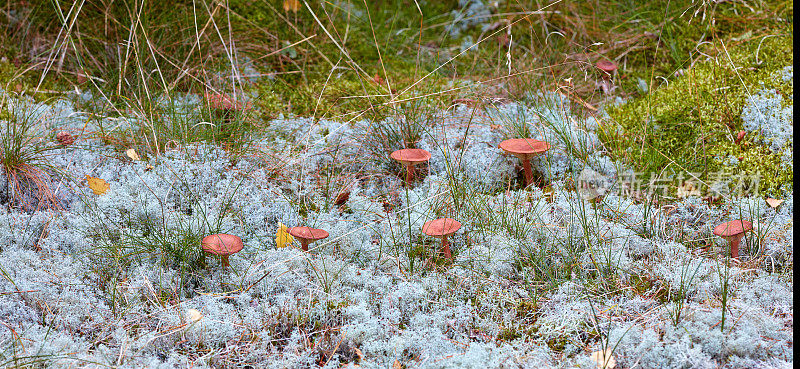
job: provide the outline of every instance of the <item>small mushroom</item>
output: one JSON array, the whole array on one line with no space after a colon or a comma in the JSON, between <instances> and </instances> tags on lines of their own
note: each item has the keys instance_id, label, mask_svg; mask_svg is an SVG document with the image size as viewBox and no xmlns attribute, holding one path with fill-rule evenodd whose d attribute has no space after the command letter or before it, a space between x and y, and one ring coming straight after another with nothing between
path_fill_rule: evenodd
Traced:
<instances>
[{"instance_id":1,"label":"small mushroom","mask_svg":"<svg viewBox=\"0 0 800 369\"><path fill-rule=\"evenodd\" d=\"M58 133L57 132L56 139L62 146L66 146L70 145L74 142L74 138L70 133L65 131L62 131Z\"/></svg>"},{"instance_id":2,"label":"small mushroom","mask_svg":"<svg viewBox=\"0 0 800 369\"><path fill-rule=\"evenodd\" d=\"M230 97L222 94L205 92L205 98L211 109L221 111L223 115L223 118L226 123L232 121L232 115L237 112L243 112L251 109L252 105L248 103L237 102Z\"/></svg>"},{"instance_id":3,"label":"small mushroom","mask_svg":"<svg viewBox=\"0 0 800 369\"><path fill-rule=\"evenodd\" d=\"M448 236L453 234L460 229L462 223L450 218L439 218L425 223L422 228L423 233L429 236L442 239L440 251L447 259L452 259L452 255L449 246Z\"/></svg>"},{"instance_id":4,"label":"small mushroom","mask_svg":"<svg viewBox=\"0 0 800 369\"><path fill-rule=\"evenodd\" d=\"M327 238L330 234L326 231L321 229L316 229L304 226L299 227L295 227L289 228L288 232L294 237L300 240L302 247L303 251L308 251L308 245L311 243L321 239Z\"/></svg>"},{"instance_id":5,"label":"small mushroom","mask_svg":"<svg viewBox=\"0 0 800 369\"><path fill-rule=\"evenodd\" d=\"M731 257L734 259L738 259L739 253L739 244L741 239L747 231L751 231L753 229L751 221L741 220L734 220L720 224L714 228L713 233L729 242L731 253Z\"/></svg>"},{"instance_id":6,"label":"small mushroom","mask_svg":"<svg viewBox=\"0 0 800 369\"><path fill-rule=\"evenodd\" d=\"M243 241L237 236L226 234L215 234L204 237L201 242L203 251L210 254L219 255L221 258L221 263L224 269L229 266L228 256L243 250Z\"/></svg>"},{"instance_id":7,"label":"small mushroom","mask_svg":"<svg viewBox=\"0 0 800 369\"><path fill-rule=\"evenodd\" d=\"M603 59L596 62L596 67L600 70L604 72L605 72L604 76L609 79L617 69L617 65L613 62L608 60Z\"/></svg>"},{"instance_id":8,"label":"small mushroom","mask_svg":"<svg viewBox=\"0 0 800 369\"><path fill-rule=\"evenodd\" d=\"M604 94L610 93L613 88L612 78L614 73L617 69L617 65L613 62L608 60L603 59L596 62L596 67L603 73L601 73L603 81L600 84L601 89L603 90Z\"/></svg>"},{"instance_id":9,"label":"small mushroom","mask_svg":"<svg viewBox=\"0 0 800 369\"><path fill-rule=\"evenodd\" d=\"M405 181L406 185L410 185L410 183L413 179L414 175L414 165L425 162L431 158L431 154L427 151L423 149L401 149L391 153L391 158L399 162L405 166L407 172Z\"/></svg>"},{"instance_id":10,"label":"small mushroom","mask_svg":"<svg viewBox=\"0 0 800 369\"><path fill-rule=\"evenodd\" d=\"M533 180L533 176L530 161L533 158L547 151L550 147L549 143L533 139L521 138L504 140L499 144L499 148L503 149L507 153L515 155L522 161L525 173L525 177L526 187L530 185Z\"/></svg>"}]
</instances>

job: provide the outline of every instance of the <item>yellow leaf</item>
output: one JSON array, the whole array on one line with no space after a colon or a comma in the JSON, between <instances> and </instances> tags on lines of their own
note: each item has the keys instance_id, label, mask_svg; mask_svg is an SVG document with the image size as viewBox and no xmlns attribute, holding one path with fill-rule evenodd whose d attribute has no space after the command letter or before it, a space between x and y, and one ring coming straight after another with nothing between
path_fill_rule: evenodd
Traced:
<instances>
[{"instance_id":1,"label":"yellow leaf","mask_svg":"<svg viewBox=\"0 0 800 369\"><path fill-rule=\"evenodd\" d=\"M780 200L772 198L767 198L766 201L769 206L773 208L776 208L782 204L785 200Z\"/></svg>"},{"instance_id":2,"label":"yellow leaf","mask_svg":"<svg viewBox=\"0 0 800 369\"><path fill-rule=\"evenodd\" d=\"M290 10L294 12L298 12L300 8L300 4L299 0L284 0L283 3L283 7L284 11L288 12Z\"/></svg>"},{"instance_id":3,"label":"yellow leaf","mask_svg":"<svg viewBox=\"0 0 800 369\"><path fill-rule=\"evenodd\" d=\"M591 359L597 363L597 369L612 369L616 367L616 363L614 358L613 358L611 350L607 349L604 351L596 351L591 354Z\"/></svg>"},{"instance_id":4,"label":"yellow leaf","mask_svg":"<svg viewBox=\"0 0 800 369\"><path fill-rule=\"evenodd\" d=\"M135 161L141 160L137 153L136 153L135 149L131 148L125 151L126 155L131 159Z\"/></svg>"},{"instance_id":5,"label":"yellow leaf","mask_svg":"<svg viewBox=\"0 0 800 369\"><path fill-rule=\"evenodd\" d=\"M96 195L101 195L110 189L110 185L104 180L100 178L97 178L86 175L86 179L88 183L89 188L93 190Z\"/></svg>"},{"instance_id":6,"label":"yellow leaf","mask_svg":"<svg viewBox=\"0 0 800 369\"><path fill-rule=\"evenodd\" d=\"M285 225L279 222L279 227L276 234L276 243L279 248L285 247L290 245L293 243L294 237L288 233L288 227Z\"/></svg>"}]
</instances>

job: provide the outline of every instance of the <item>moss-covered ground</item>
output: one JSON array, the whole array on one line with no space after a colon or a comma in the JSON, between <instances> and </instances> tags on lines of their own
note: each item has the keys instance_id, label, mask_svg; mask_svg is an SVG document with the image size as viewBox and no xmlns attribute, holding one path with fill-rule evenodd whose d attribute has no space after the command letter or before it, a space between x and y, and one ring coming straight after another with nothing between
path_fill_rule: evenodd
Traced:
<instances>
[{"instance_id":1,"label":"moss-covered ground","mask_svg":"<svg viewBox=\"0 0 800 369\"><path fill-rule=\"evenodd\" d=\"M213 142L230 151L246 152L252 137L272 134L279 115L348 122L363 119L378 122L389 116L411 121L461 102L475 106L478 115L486 105L533 99L537 93L558 91L568 97L577 116L595 116L600 120L598 134L605 152L640 175L643 181L659 178L678 178L705 183L722 176L759 177L757 190L764 196L782 199L792 190L793 171L780 152L771 151L756 131L737 138L743 127L742 112L749 98L764 90L774 90L790 105L793 83L780 77L785 67L793 65L793 1L658 1L636 0L586 1L497 1L484 8L489 13L471 13L468 1L332 1L316 2L271 0L187 1L127 1L92 2L9 0L0 19L0 88L15 94L33 96L38 102L76 90L108 97L109 103L81 106L97 116L135 117L143 124L129 131L93 132L122 152L134 146L144 158L154 157L176 143ZM225 124L197 124L225 120L208 110L191 121L164 118L172 112L152 101L192 94L202 96L208 90L249 97L255 109L237 114ZM498 340L537 338L538 301L518 299L513 302L519 324L499 327ZM662 303L670 300L672 291L645 277L625 282L641 295L650 292ZM598 87L603 78L594 65L597 60L611 60L620 65L608 94ZM380 152L420 134L387 128L382 132L394 142L376 145ZM569 342L559 337L547 339L549 348L560 353ZM320 208L298 200L298 213L304 218ZM666 196L673 198L682 182L670 180ZM10 108L0 101L0 118L11 118ZM180 243L190 250L198 238L186 237ZM296 324L315 331L317 322L304 321ZM316 173L335 177L342 173L331 164L331 173Z\"/></svg>"}]
</instances>

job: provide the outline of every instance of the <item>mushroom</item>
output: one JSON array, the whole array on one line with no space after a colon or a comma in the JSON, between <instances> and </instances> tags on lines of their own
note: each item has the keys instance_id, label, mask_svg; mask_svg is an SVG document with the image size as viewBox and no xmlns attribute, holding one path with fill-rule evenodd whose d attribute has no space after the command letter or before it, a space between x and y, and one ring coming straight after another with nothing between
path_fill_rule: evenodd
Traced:
<instances>
[{"instance_id":1,"label":"mushroom","mask_svg":"<svg viewBox=\"0 0 800 369\"><path fill-rule=\"evenodd\" d=\"M618 67L614 62L607 60L603 59L596 62L596 66L602 73L602 78L603 80L600 84L601 89L603 90L604 94L608 94L612 89L612 84L611 80L615 71L616 71Z\"/></svg>"},{"instance_id":2,"label":"mushroom","mask_svg":"<svg viewBox=\"0 0 800 369\"><path fill-rule=\"evenodd\" d=\"M214 234L204 237L201 243L204 252L221 256L221 263L224 269L229 266L228 256L243 250L243 241L237 236L226 234Z\"/></svg>"},{"instance_id":3,"label":"mushroom","mask_svg":"<svg viewBox=\"0 0 800 369\"><path fill-rule=\"evenodd\" d=\"M425 223L422 228L423 233L429 236L442 239L441 244L440 252L443 253L446 258L452 259L452 255L449 246L448 236L453 234L460 229L462 223L450 218L439 218Z\"/></svg>"},{"instance_id":4,"label":"mushroom","mask_svg":"<svg viewBox=\"0 0 800 369\"><path fill-rule=\"evenodd\" d=\"M423 149L401 149L391 153L391 158L403 164L406 168L407 172L405 181L406 185L409 185L414 176L414 165L425 162L431 158L431 154L427 151Z\"/></svg>"},{"instance_id":5,"label":"mushroom","mask_svg":"<svg viewBox=\"0 0 800 369\"><path fill-rule=\"evenodd\" d=\"M75 142L74 141L74 137L68 132L66 131L62 131L58 133L57 132L56 139L62 146L66 146L70 145Z\"/></svg>"},{"instance_id":6,"label":"mushroom","mask_svg":"<svg viewBox=\"0 0 800 369\"><path fill-rule=\"evenodd\" d=\"M232 116L235 112L251 110L252 106L251 104L238 102L234 100L230 97L222 94L205 92L205 97L211 109L221 111L223 115L223 119L226 123L232 121Z\"/></svg>"},{"instance_id":7,"label":"mushroom","mask_svg":"<svg viewBox=\"0 0 800 369\"><path fill-rule=\"evenodd\" d=\"M499 147L508 153L515 155L522 161L525 173L525 177L526 187L530 185L533 180L533 176L530 161L533 158L545 152L550 148L550 144L546 142L533 139L520 138L502 141L499 145Z\"/></svg>"},{"instance_id":8,"label":"mushroom","mask_svg":"<svg viewBox=\"0 0 800 369\"><path fill-rule=\"evenodd\" d=\"M289 228L288 232L294 237L300 240L302 247L303 251L308 251L308 245L311 243L321 239L327 238L330 234L326 231L321 229L316 229L304 226L299 227L293 227Z\"/></svg>"},{"instance_id":9,"label":"mushroom","mask_svg":"<svg viewBox=\"0 0 800 369\"><path fill-rule=\"evenodd\" d=\"M741 220L734 220L720 224L714 228L713 233L729 242L731 253L731 257L734 259L738 259L739 253L739 244L741 239L747 231L751 231L753 229L751 221Z\"/></svg>"}]
</instances>

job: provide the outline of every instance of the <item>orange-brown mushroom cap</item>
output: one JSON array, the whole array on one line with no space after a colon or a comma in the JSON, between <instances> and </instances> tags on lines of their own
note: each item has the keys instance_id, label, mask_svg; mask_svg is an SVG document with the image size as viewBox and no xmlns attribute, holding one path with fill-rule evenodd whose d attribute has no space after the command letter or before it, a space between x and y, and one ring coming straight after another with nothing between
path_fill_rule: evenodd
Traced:
<instances>
[{"instance_id":1,"label":"orange-brown mushroom cap","mask_svg":"<svg viewBox=\"0 0 800 369\"><path fill-rule=\"evenodd\" d=\"M243 111L248 110L253 107L251 104L234 101L231 97L222 94L206 92L205 97L209 104L212 109L215 109L231 111Z\"/></svg>"},{"instance_id":2,"label":"orange-brown mushroom cap","mask_svg":"<svg viewBox=\"0 0 800 369\"><path fill-rule=\"evenodd\" d=\"M516 156L522 160L527 160L547 151L551 147L548 142L533 139L522 138L510 139L503 141L498 146L505 151Z\"/></svg>"},{"instance_id":3,"label":"orange-brown mushroom cap","mask_svg":"<svg viewBox=\"0 0 800 369\"><path fill-rule=\"evenodd\" d=\"M390 156L393 159L405 165L412 165L420 163L427 161L431 158L431 153L423 149L412 149L402 149L392 152Z\"/></svg>"},{"instance_id":4,"label":"orange-brown mushroom cap","mask_svg":"<svg viewBox=\"0 0 800 369\"><path fill-rule=\"evenodd\" d=\"M311 241L311 242L326 238L330 235L327 231L320 229L316 229L304 226L298 227L292 227L287 230L293 236L299 239L304 240Z\"/></svg>"},{"instance_id":5,"label":"orange-brown mushroom cap","mask_svg":"<svg viewBox=\"0 0 800 369\"><path fill-rule=\"evenodd\" d=\"M613 62L608 60L603 59L596 62L596 67L601 70L605 72L610 73L614 72L617 68L617 64Z\"/></svg>"},{"instance_id":6,"label":"orange-brown mushroom cap","mask_svg":"<svg viewBox=\"0 0 800 369\"><path fill-rule=\"evenodd\" d=\"M237 236L226 234L215 234L204 237L201 242L203 251L217 255L226 256L242 251L243 245L242 239Z\"/></svg>"},{"instance_id":7,"label":"orange-brown mushroom cap","mask_svg":"<svg viewBox=\"0 0 800 369\"><path fill-rule=\"evenodd\" d=\"M426 222L423 226L422 230L426 235L434 237L439 238L445 237L453 234L460 229L461 223L453 219L449 218L441 218Z\"/></svg>"},{"instance_id":8,"label":"orange-brown mushroom cap","mask_svg":"<svg viewBox=\"0 0 800 369\"><path fill-rule=\"evenodd\" d=\"M741 220L734 220L720 224L714 228L713 233L718 236L725 238L737 236L753 229L751 221Z\"/></svg>"}]
</instances>

